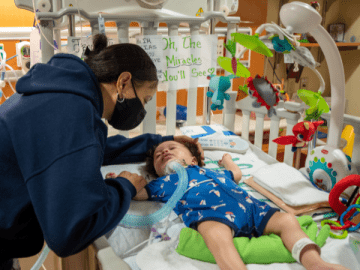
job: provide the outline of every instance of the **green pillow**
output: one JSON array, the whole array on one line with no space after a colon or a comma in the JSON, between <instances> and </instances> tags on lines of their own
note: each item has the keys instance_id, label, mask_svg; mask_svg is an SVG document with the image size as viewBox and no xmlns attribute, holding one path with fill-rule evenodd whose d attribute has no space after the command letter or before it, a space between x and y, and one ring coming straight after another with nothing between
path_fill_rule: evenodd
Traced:
<instances>
[{"instance_id":1,"label":"green pillow","mask_svg":"<svg viewBox=\"0 0 360 270\"><path fill-rule=\"evenodd\" d=\"M283 263L291 263L296 261L284 245L280 237L274 234L270 234L259 237L253 237L250 239L247 237L237 237L233 239L234 244L245 264L260 264ZM179 254L194 259L215 264L216 262L213 256L207 247L203 238L197 231L189 228L183 228L180 233L179 243L176 250ZM325 225L317 235L317 225L310 216L303 216L298 218L297 218L303 231L309 236L309 238L321 247L325 244L330 232L330 225Z\"/></svg>"}]
</instances>

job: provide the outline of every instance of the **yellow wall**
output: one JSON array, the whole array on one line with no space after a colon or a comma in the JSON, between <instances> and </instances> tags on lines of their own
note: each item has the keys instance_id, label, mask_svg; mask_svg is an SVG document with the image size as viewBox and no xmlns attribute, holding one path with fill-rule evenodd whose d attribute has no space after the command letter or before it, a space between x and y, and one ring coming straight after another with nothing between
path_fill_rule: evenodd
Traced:
<instances>
[{"instance_id":1,"label":"yellow wall","mask_svg":"<svg viewBox=\"0 0 360 270\"><path fill-rule=\"evenodd\" d=\"M360 0L318 0L321 6L320 14L322 14L324 7L324 2L327 2L326 14L324 24L324 28L328 31L329 24L340 23L345 23L345 30L347 34L345 36L345 41L349 42L350 33L358 37L356 42L360 42ZM360 74L360 50L349 50L345 51L340 51L344 67L346 84L345 91L345 97L348 101L348 105L345 113L356 116L360 116L360 109L357 102L360 98L359 80ZM323 77L326 85L324 96L330 96L331 94L329 70L325 59L319 48L309 48L316 61L322 64L317 69ZM300 81L296 84L295 79L290 79L286 80L286 70L282 55L280 54L277 62L276 73L280 78L285 78L285 90L291 95L301 88ZM319 89L320 83L318 78L312 70L308 68L304 68L301 77L308 78L308 81L306 89L316 91ZM268 11L267 22L273 21L278 23L279 5L280 0L268 0ZM268 65L266 69L265 74L272 79L273 75L272 68ZM310 4L311 0L296 0ZM293 2L295 0L283 1L286 2ZM273 64L274 59L270 59ZM276 78L272 80L275 82Z\"/></svg>"}]
</instances>

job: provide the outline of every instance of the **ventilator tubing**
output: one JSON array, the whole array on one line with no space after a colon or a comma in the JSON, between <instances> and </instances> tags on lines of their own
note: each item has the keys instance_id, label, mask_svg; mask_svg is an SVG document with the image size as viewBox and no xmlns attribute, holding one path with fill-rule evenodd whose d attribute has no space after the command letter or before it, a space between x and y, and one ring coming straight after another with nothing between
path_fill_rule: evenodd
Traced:
<instances>
[{"instance_id":1,"label":"ventilator tubing","mask_svg":"<svg viewBox=\"0 0 360 270\"><path fill-rule=\"evenodd\" d=\"M120 222L118 226L129 228L141 228L149 226L158 222L168 216L185 193L188 185L188 176L183 166L177 161L170 161L166 166L166 173L168 174L174 171L179 175L179 180L178 185L174 193L165 205L159 210L153 213L146 216L141 216L126 214ZM50 250L46 244L39 258L31 269L32 270L38 270L44 262Z\"/></svg>"},{"instance_id":2,"label":"ventilator tubing","mask_svg":"<svg viewBox=\"0 0 360 270\"><path fill-rule=\"evenodd\" d=\"M44 262L47 256L50 251L49 247L46 244L40 256L36 262L30 270L39 270L42 265Z\"/></svg>"},{"instance_id":3,"label":"ventilator tubing","mask_svg":"<svg viewBox=\"0 0 360 270\"><path fill-rule=\"evenodd\" d=\"M168 201L162 208L155 212L146 216L141 216L126 214L120 222L118 226L129 228L141 228L149 226L158 222L168 216L175 207L177 203L182 197L185 193L188 185L188 176L185 168L181 165L179 161L170 161L166 166L165 170L167 174L174 171L178 174L179 178L179 182L176 189L174 193Z\"/></svg>"}]
</instances>

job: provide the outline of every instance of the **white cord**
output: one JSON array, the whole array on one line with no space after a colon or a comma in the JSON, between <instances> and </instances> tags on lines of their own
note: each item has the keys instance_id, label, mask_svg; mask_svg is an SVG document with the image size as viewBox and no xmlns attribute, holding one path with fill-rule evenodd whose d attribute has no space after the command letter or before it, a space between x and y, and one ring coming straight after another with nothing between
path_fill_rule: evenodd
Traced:
<instances>
[{"instance_id":1,"label":"white cord","mask_svg":"<svg viewBox=\"0 0 360 270\"><path fill-rule=\"evenodd\" d=\"M39 28L41 35L43 35L45 39L54 49L55 50L56 50L55 46L51 43L49 41L43 33L40 26L37 28ZM32 0L34 12L35 18L37 23L37 21L38 21L36 13L35 4L35 0Z\"/></svg>"},{"instance_id":2,"label":"white cord","mask_svg":"<svg viewBox=\"0 0 360 270\"><path fill-rule=\"evenodd\" d=\"M18 76L16 74L14 70L10 65L6 64L6 68L7 66L13 73L16 79L18 80ZM16 91L13 87L11 82L7 77L6 79L8 82L10 86L14 93L16 93ZM5 75L7 76L6 72Z\"/></svg>"},{"instance_id":3,"label":"white cord","mask_svg":"<svg viewBox=\"0 0 360 270\"><path fill-rule=\"evenodd\" d=\"M78 12L80 23L80 31L81 29L80 38L80 42L81 44L82 32L82 23L80 11L79 7L78 0L76 0L76 4L77 6Z\"/></svg>"}]
</instances>

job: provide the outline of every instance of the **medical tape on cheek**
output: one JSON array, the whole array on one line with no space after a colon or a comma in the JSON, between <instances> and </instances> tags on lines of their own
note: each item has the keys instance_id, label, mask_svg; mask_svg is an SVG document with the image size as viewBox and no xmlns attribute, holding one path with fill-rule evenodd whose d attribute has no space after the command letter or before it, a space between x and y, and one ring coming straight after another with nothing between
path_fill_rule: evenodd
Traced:
<instances>
[{"instance_id":1,"label":"medical tape on cheek","mask_svg":"<svg viewBox=\"0 0 360 270\"><path fill-rule=\"evenodd\" d=\"M294 244L294 245L292 249L292 255L295 260L299 263L301 263L300 260L300 256L302 251L306 246L311 245L315 245L316 248L319 253L320 254L321 254L321 250L319 246L314 242L308 238L303 238L299 240Z\"/></svg>"}]
</instances>

